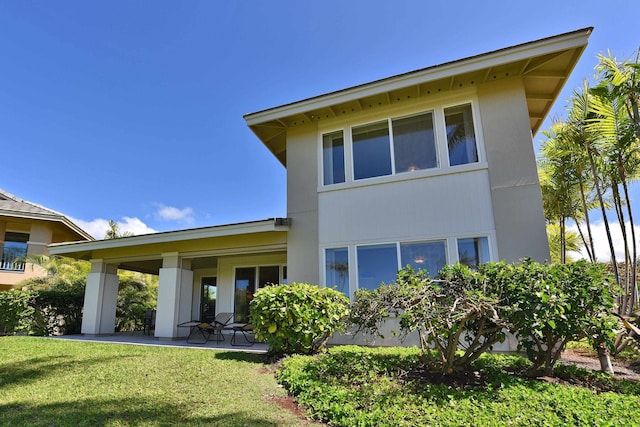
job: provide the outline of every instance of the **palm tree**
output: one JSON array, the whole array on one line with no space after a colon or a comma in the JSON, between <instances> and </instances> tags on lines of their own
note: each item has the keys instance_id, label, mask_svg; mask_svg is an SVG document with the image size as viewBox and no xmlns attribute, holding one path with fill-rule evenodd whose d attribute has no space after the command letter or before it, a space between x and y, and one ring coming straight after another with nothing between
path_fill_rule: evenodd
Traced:
<instances>
[{"instance_id":1,"label":"palm tree","mask_svg":"<svg viewBox=\"0 0 640 427\"><path fill-rule=\"evenodd\" d=\"M610 226L606 210L605 195L606 188L603 185L603 180L600 173L602 158L602 149L598 143L597 137L587 125L588 120L593 116L590 107L592 97L589 92L589 88L587 80L585 79L582 91L574 91L571 101L571 106L568 120L570 137L586 154L593 184L602 215L613 265L615 279L617 284L620 284L620 279Z\"/></svg>"},{"instance_id":2,"label":"palm tree","mask_svg":"<svg viewBox=\"0 0 640 427\"><path fill-rule=\"evenodd\" d=\"M582 246L579 234L577 232L569 230L564 230L564 235L561 236L559 224L547 224L547 233L549 242L551 258L551 262L556 263L565 263L574 261L571 257L567 255L567 252L578 252Z\"/></svg>"},{"instance_id":3,"label":"palm tree","mask_svg":"<svg viewBox=\"0 0 640 427\"><path fill-rule=\"evenodd\" d=\"M637 248L634 219L628 191L629 182L637 179L640 172L640 114L638 114L638 99L640 95L640 79L638 78L637 65L626 62L618 63L609 52L609 56L600 55L597 69L601 78L600 83L591 90L592 97L590 108L593 115L587 122L588 131L598 136L606 158L603 170L609 181L612 192L614 204L624 243L625 267L624 294L621 299L620 314L629 317L638 303L638 290L636 278L637 270ZM626 225L626 216L630 224L630 238ZM631 240L631 249L628 247Z\"/></svg>"},{"instance_id":4,"label":"palm tree","mask_svg":"<svg viewBox=\"0 0 640 427\"><path fill-rule=\"evenodd\" d=\"M104 239L114 239L124 237L132 236L135 235L131 232L127 231L120 231L118 224L114 221L109 219L108 224L108 229L105 235Z\"/></svg>"},{"instance_id":5,"label":"palm tree","mask_svg":"<svg viewBox=\"0 0 640 427\"><path fill-rule=\"evenodd\" d=\"M571 218L577 226L579 236L582 240L588 256L591 261L595 261L595 255L590 220L589 211L598 205L594 202L593 189L593 183L588 174L584 173L587 163L586 155L580 144L574 137L575 133L569 123L557 120L548 131L542 132L547 138L541 150L541 157L538 162L545 215L548 224L557 224L559 228L559 261L564 263L567 250L563 248L566 234L566 220ZM586 223L586 236L583 230L583 222Z\"/></svg>"}]
</instances>

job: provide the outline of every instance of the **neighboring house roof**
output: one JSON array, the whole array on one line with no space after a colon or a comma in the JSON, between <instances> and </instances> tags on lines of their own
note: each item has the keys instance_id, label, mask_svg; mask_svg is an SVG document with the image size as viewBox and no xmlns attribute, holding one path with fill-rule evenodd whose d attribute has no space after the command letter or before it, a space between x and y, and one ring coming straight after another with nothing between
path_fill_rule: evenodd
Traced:
<instances>
[{"instance_id":1,"label":"neighboring house roof","mask_svg":"<svg viewBox=\"0 0 640 427\"><path fill-rule=\"evenodd\" d=\"M271 218L263 220L165 232L85 242L54 244L49 246L49 250L52 255L61 255L83 260L100 259L114 260L120 268L147 273L157 274L162 265L162 254L176 252L196 258L203 258L204 263L209 258L230 253L237 255L245 251L253 253L280 250L286 250L286 233L289 229L290 218ZM271 239L265 236L274 233L285 236L279 239Z\"/></svg>"},{"instance_id":2,"label":"neighboring house roof","mask_svg":"<svg viewBox=\"0 0 640 427\"><path fill-rule=\"evenodd\" d=\"M277 158L286 167L286 133L289 128L391 104L442 93L500 79L519 77L523 79L530 119L531 130L534 135L539 129L586 46L593 27L571 32L421 69L368 83L249 114L244 116L248 126Z\"/></svg>"},{"instance_id":3,"label":"neighboring house roof","mask_svg":"<svg viewBox=\"0 0 640 427\"><path fill-rule=\"evenodd\" d=\"M22 199L0 188L0 218L4 217L16 219L24 219L48 221L58 223L66 229L64 235L68 236L74 240L94 240L92 236L74 223L61 213L57 212L34 203Z\"/></svg>"}]
</instances>

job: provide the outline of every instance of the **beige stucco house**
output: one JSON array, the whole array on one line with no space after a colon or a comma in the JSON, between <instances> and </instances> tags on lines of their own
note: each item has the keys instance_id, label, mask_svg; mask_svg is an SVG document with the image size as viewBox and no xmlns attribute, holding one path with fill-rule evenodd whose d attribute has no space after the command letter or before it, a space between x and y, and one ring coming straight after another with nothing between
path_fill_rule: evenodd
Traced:
<instances>
[{"instance_id":1,"label":"beige stucco house","mask_svg":"<svg viewBox=\"0 0 640 427\"><path fill-rule=\"evenodd\" d=\"M51 253L90 260L93 266L87 285L82 331L87 334L106 334L114 331L118 268L160 274L155 336L170 339L187 334L176 325L215 312L235 312L235 321L245 321L252 292L268 283L301 281L336 287L350 297L357 288L373 288L394 278L397 270L407 264L435 273L442 265L459 261L471 265L493 260L515 261L527 256L542 261L550 258L532 140L586 46L592 29L588 28L407 73L246 115L247 125L287 169L287 217L101 241L51 246Z\"/></svg>"},{"instance_id":2,"label":"beige stucco house","mask_svg":"<svg viewBox=\"0 0 640 427\"><path fill-rule=\"evenodd\" d=\"M11 289L24 280L41 276L46 273L42 268L29 262L29 255L49 255L48 245L52 243L94 240L91 236L62 214L25 200L19 198L5 191L0 188L0 291Z\"/></svg>"}]
</instances>

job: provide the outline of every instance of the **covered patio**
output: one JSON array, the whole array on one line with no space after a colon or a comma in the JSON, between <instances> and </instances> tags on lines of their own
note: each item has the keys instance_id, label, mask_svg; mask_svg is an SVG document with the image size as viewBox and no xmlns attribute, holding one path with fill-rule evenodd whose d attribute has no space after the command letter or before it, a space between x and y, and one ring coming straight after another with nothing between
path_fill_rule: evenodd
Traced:
<instances>
[{"instance_id":1,"label":"covered patio","mask_svg":"<svg viewBox=\"0 0 640 427\"><path fill-rule=\"evenodd\" d=\"M248 306L254 292L262 286L272 283L285 283L287 279L287 234L291 220L285 218L273 218L265 220L88 242L50 245L50 254L91 261L91 271L87 276L81 333L85 336L99 337L106 335L114 337L115 327L118 286L118 269L158 275L159 281L154 336L155 341L175 340L188 337L189 329L177 325L194 320L211 320L217 313L226 312L233 313L232 323L248 323Z\"/></svg>"}]
</instances>

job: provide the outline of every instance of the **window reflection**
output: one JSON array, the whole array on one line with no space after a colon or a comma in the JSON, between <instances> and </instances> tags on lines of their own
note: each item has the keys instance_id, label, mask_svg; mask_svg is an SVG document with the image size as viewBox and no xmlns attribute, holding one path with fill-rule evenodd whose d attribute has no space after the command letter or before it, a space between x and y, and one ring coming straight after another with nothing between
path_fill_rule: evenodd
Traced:
<instances>
[{"instance_id":1,"label":"window reflection","mask_svg":"<svg viewBox=\"0 0 640 427\"><path fill-rule=\"evenodd\" d=\"M396 279L398 268L397 249L395 244L389 244L387 245L363 246L357 247L358 267L358 287L371 290L377 288L383 283L393 283Z\"/></svg>"},{"instance_id":2,"label":"window reflection","mask_svg":"<svg viewBox=\"0 0 640 427\"><path fill-rule=\"evenodd\" d=\"M344 139L342 130L334 133L327 134L323 136L323 181L325 185L345 182L344 144Z\"/></svg>"},{"instance_id":3,"label":"window reflection","mask_svg":"<svg viewBox=\"0 0 640 427\"><path fill-rule=\"evenodd\" d=\"M335 249L327 249L325 252L325 260L326 264L325 269L325 285L328 287L336 287L337 290L348 296L349 294L349 275L348 252L348 248L337 248Z\"/></svg>"},{"instance_id":4,"label":"window reflection","mask_svg":"<svg viewBox=\"0 0 640 427\"><path fill-rule=\"evenodd\" d=\"M420 115L392 120L394 153L396 173L406 172L410 172L423 169L433 168L437 166L437 161L434 130L432 112Z\"/></svg>"},{"instance_id":5,"label":"window reflection","mask_svg":"<svg viewBox=\"0 0 640 427\"><path fill-rule=\"evenodd\" d=\"M458 248L459 262L472 268L477 268L478 265L489 262L489 246L487 237L479 237L477 238L470 238L458 239Z\"/></svg>"},{"instance_id":6,"label":"window reflection","mask_svg":"<svg viewBox=\"0 0 640 427\"><path fill-rule=\"evenodd\" d=\"M471 105L467 104L444 109L445 116L447 139L449 154L449 162L451 166L477 162L478 160Z\"/></svg>"},{"instance_id":7,"label":"window reflection","mask_svg":"<svg viewBox=\"0 0 640 427\"><path fill-rule=\"evenodd\" d=\"M437 241L433 242L428 242L406 243L400 245L401 251L401 262L403 268L409 265L416 271L425 270L429 273L430 277L434 277L446 264L446 247L444 241Z\"/></svg>"},{"instance_id":8,"label":"window reflection","mask_svg":"<svg viewBox=\"0 0 640 427\"><path fill-rule=\"evenodd\" d=\"M392 171L389 132L387 120L363 126L354 127L352 131L353 145L353 155L354 177L356 180L379 176L390 175Z\"/></svg>"}]
</instances>

